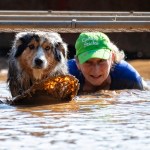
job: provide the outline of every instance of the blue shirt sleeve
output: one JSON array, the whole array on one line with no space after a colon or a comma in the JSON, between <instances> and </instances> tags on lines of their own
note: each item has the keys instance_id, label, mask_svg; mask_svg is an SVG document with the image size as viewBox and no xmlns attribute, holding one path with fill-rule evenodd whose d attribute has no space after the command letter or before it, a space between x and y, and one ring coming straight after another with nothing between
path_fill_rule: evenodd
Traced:
<instances>
[{"instance_id":1,"label":"blue shirt sleeve","mask_svg":"<svg viewBox=\"0 0 150 150\"><path fill-rule=\"evenodd\" d=\"M120 63L116 64L115 65L111 72L110 71L111 80L111 84L110 89L114 90L115 89L119 89L117 90L124 89L143 89L142 80L141 76L139 74L135 69L135 68L125 61L123 59Z\"/></svg>"},{"instance_id":2,"label":"blue shirt sleeve","mask_svg":"<svg viewBox=\"0 0 150 150\"><path fill-rule=\"evenodd\" d=\"M76 64L75 59L70 59L69 61L68 59L67 66L68 64L68 69L69 73L75 76L76 77L80 76L79 75L79 71Z\"/></svg>"},{"instance_id":3,"label":"blue shirt sleeve","mask_svg":"<svg viewBox=\"0 0 150 150\"><path fill-rule=\"evenodd\" d=\"M80 85L84 82L84 78L82 74L78 68L77 67L75 59L72 59L68 60L68 70L70 74L74 76L79 80L80 84Z\"/></svg>"}]
</instances>

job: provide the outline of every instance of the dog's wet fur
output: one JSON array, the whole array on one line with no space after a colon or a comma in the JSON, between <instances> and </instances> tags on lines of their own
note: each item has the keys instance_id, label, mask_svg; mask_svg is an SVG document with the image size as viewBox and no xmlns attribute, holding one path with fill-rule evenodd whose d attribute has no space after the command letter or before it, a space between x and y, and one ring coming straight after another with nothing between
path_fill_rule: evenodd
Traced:
<instances>
[{"instance_id":1,"label":"dog's wet fur","mask_svg":"<svg viewBox=\"0 0 150 150\"><path fill-rule=\"evenodd\" d=\"M34 83L39 81L50 76L64 75L68 73L67 64L67 44L63 41L61 37L58 33L48 32L38 31L40 32L21 32L16 34L13 44L12 48L9 54L9 62L8 75L8 79L7 79L9 87L12 97L14 97L22 93L31 87Z\"/></svg>"}]
</instances>

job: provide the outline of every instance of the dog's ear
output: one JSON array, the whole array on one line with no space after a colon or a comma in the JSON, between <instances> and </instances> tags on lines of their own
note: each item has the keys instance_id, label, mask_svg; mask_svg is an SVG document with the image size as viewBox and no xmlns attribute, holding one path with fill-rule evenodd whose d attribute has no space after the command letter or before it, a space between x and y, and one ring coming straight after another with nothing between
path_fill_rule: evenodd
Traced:
<instances>
[{"instance_id":1,"label":"dog's ear","mask_svg":"<svg viewBox=\"0 0 150 150\"><path fill-rule=\"evenodd\" d=\"M54 56L57 61L60 61L61 59L61 54L60 47L60 43L59 42L55 44L54 49Z\"/></svg>"},{"instance_id":2,"label":"dog's ear","mask_svg":"<svg viewBox=\"0 0 150 150\"><path fill-rule=\"evenodd\" d=\"M68 50L67 45L65 42L61 42L63 43L60 43L60 48L62 52L64 57L67 59Z\"/></svg>"},{"instance_id":3,"label":"dog's ear","mask_svg":"<svg viewBox=\"0 0 150 150\"><path fill-rule=\"evenodd\" d=\"M14 56L16 58L20 56L26 48L28 44L31 40L31 35L29 34L19 35L22 33L20 33L16 35L16 38L14 43L15 43L13 47L16 48L16 52Z\"/></svg>"},{"instance_id":4,"label":"dog's ear","mask_svg":"<svg viewBox=\"0 0 150 150\"><path fill-rule=\"evenodd\" d=\"M60 61L61 59L61 52L66 60L67 58L67 47L66 43L59 42L55 44L55 48L54 55L56 60Z\"/></svg>"},{"instance_id":5,"label":"dog's ear","mask_svg":"<svg viewBox=\"0 0 150 150\"><path fill-rule=\"evenodd\" d=\"M33 38L37 41L39 41L39 39L38 35L36 35L32 33L27 33L23 35L18 38L17 41L15 38L16 42L13 42L17 44L13 46L16 48L16 52L14 56L16 58L20 56L27 47L29 43L30 43Z\"/></svg>"}]
</instances>

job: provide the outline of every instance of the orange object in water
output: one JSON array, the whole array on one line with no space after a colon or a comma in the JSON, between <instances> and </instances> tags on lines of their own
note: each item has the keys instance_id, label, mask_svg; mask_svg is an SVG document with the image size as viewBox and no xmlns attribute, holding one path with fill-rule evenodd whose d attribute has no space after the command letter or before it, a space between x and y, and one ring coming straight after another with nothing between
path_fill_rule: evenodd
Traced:
<instances>
[{"instance_id":1,"label":"orange object in water","mask_svg":"<svg viewBox=\"0 0 150 150\"><path fill-rule=\"evenodd\" d=\"M11 105L37 105L54 104L68 102L74 99L74 98L77 94L79 87L79 83L77 79L74 76L70 75L63 75L55 77L50 77L41 81L42 82L38 82L31 86L31 88L30 88L22 94L15 97L9 100L7 100L7 103Z\"/></svg>"}]
</instances>

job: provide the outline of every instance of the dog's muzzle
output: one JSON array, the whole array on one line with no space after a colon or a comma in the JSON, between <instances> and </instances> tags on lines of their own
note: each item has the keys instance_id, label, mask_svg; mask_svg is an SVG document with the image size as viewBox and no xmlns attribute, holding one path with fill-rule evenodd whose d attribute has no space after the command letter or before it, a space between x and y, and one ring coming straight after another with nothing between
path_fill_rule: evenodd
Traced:
<instances>
[{"instance_id":1,"label":"dog's muzzle","mask_svg":"<svg viewBox=\"0 0 150 150\"><path fill-rule=\"evenodd\" d=\"M38 69L42 69L46 67L46 60L39 58L35 58L33 63L33 65L34 63L33 68Z\"/></svg>"},{"instance_id":2,"label":"dog's muzzle","mask_svg":"<svg viewBox=\"0 0 150 150\"><path fill-rule=\"evenodd\" d=\"M42 48L39 47L36 55L33 61L33 68L37 69L41 69L46 68L47 64L47 60L44 53Z\"/></svg>"}]
</instances>

